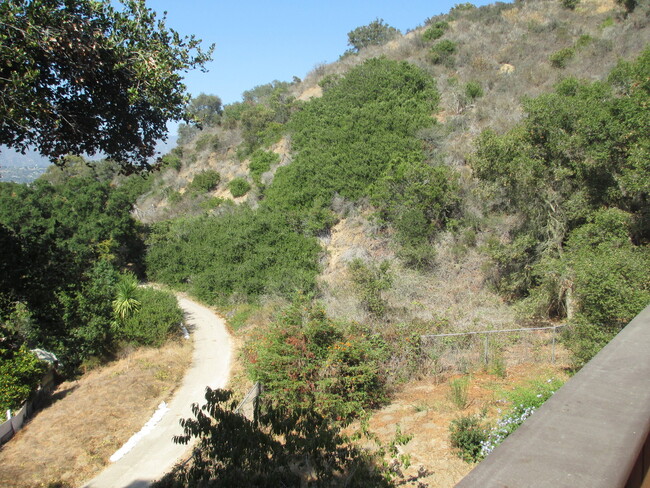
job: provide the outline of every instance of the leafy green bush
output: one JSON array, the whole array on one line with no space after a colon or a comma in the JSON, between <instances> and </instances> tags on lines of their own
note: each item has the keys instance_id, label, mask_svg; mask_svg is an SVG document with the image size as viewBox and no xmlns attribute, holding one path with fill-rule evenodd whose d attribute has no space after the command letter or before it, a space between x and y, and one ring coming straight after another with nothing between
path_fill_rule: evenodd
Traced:
<instances>
[{"instance_id":1,"label":"leafy green bush","mask_svg":"<svg viewBox=\"0 0 650 488\"><path fill-rule=\"evenodd\" d=\"M261 178L262 174L270 170L271 166L280 162L280 157L277 153L269 151L257 150L251 155L249 167L250 173L253 180L257 186L262 186Z\"/></svg>"},{"instance_id":2,"label":"leafy green bush","mask_svg":"<svg viewBox=\"0 0 650 488\"><path fill-rule=\"evenodd\" d=\"M159 347L168 339L171 334L180 330L179 326L183 319L183 314L177 303L176 297L171 293L151 288L137 288L136 297L140 304L139 309L128 315L119 327L118 336L126 342L149 346Z\"/></svg>"},{"instance_id":3,"label":"leafy green bush","mask_svg":"<svg viewBox=\"0 0 650 488\"><path fill-rule=\"evenodd\" d=\"M481 450L483 443L487 441L488 433L487 428L483 425L481 416L471 415L462 417L452 420L450 427L450 442L453 447L459 450L459 456L467 462L478 462L481 458Z\"/></svg>"},{"instance_id":4,"label":"leafy green bush","mask_svg":"<svg viewBox=\"0 0 650 488\"><path fill-rule=\"evenodd\" d=\"M0 408L3 413L10 409L14 411L19 409L37 387L46 369L44 364L24 344L16 347L11 347L6 344L7 335L0 328Z\"/></svg>"},{"instance_id":5,"label":"leafy green bush","mask_svg":"<svg viewBox=\"0 0 650 488\"><path fill-rule=\"evenodd\" d=\"M465 95L469 101L473 101L481 97L484 93L482 87L480 83L476 81L469 81L465 86Z\"/></svg>"},{"instance_id":6,"label":"leafy green bush","mask_svg":"<svg viewBox=\"0 0 650 488\"><path fill-rule=\"evenodd\" d=\"M453 66L453 56L457 50L457 43L450 40L443 40L433 45L427 55L429 61L434 64L442 64L449 67Z\"/></svg>"},{"instance_id":7,"label":"leafy green bush","mask_svg":"<svg viewBox=\"0 0 650 488\"><path fill-rule=\"evenodd\" d=\"M371 189L371 202L378 208L377 217L380 223L389 224L397 231L396 240L402 245L398 253L408 266L422 269L432 266L435 260L435 252L431 244L431 240L439 230L444 229L458 204L458 186L456 173L445 165L431 165L423 162L419 159L397 159L388 166L383 174L375 183Z\"/></svg>"},{"instance_id":8,"label":"leafy green bush","mask_svg":"<svg viewBox=\"0 0 650 488\"><path fill-rule=\"evenodd\" d=\"M250 183L243 178L239 177L235 178L229 182L228 187L233 197L237 198L243 196L250 191L251 187Z\"/></svg>"},{"instance_id":9,"label":"leafy green bush","mask_svg":"<svg viewBox=\"0 0 650 488\"><path fill-rule=\"evenodd\" d=\"M162 163L164 167L168 167L173 169L178 172L182 166L182 160L180 156L176 154L170 153L162 156Z\"/></svg>"},{"instance_id":10,"label":"leafy green bush","mask_svg":"<svg viewBox=\"0 0 650 488\"><path fill-rule=\"evenodd\" d=\"M436 40L443 36L449 26L448 22L444 21L438 21L433 24L423 33L422 38L426 41L431 41Z\"/></svg>"},{"instance_id":11,"label":"leafy green bush","mask_svg":"<svg viewBox=\"0 0 650 488\"><path fill-rule=\"evenodd\" d=\"M563 48L553 53L549 56L549 60L552 66L556 68L565 68L568 63L575 55L575 48L571 47L566 47L568 48Z\"/></svg>"},{"instance_id":12,"label":"leafy green bush","mask_svg":"<svg viewBox=\"0 0 650 488\"><path fill-rule=\"evenodd\" d=\"M290 295L297 290L312 290L315 284L315 277L319 269L317 258L321 250L316 241L297 233L286 216L277 212L263 211L256 212L242 206L220 216L206 216L161 223L154 225L148 241L147 268L150 279L177 287L184 286L194 289L198 297L210 303L215 303L225 300L233 294L253 298L263 294L274 294Z\"/></svg>"},{"instance_id":13,"label":"leafy green bush","mask_svg":"<svg viewBox=\"0 0 650 488\"><path fill-rule=\"evenodd\" d=\"M432 79L424 71L410 64L375 57L352 69L320 98L310 100L291 118L292 142L296 155L292 164L279 168L266 193L266 205L283 211L300 213L313 207L315 200L328 207L335 193L352 200L367 195L370 187L383 172L391 161L397 158L423 159L421 144L414 136L417 130L432 124L431 114L437 105L439 97Z\"/></svg>"},{"instance_id":14,"label":"leafy green bush","mask_svg":"<svg viewBox=\"0 0 650 488\"><path fill-rule=\"evenodd\" d=\"M348 269L362 305L369 313L375 317L379 318L383 316L386 310L387 306L386 302L381 295L381 292L390 288L392 284L392 277L390 273L390 261L384 261L377 266L375 263L366 263L360 259L355 259L348 264Z\"/></svg>"},{"instance_id":15,"label":"leafy green bush","mask_svg":"<svg viewBox=\"0 0 650 488\"><path fill-rule=\"evenodd\" d=\"M386 359L387 346L378 336L369 334L357 325L346 327L332 322L319 307L297 299L249 348L249 373L253 380L263 383L269 400L290 410L313 409L327 418L347 421L359 417L364 410L378 406L386 400L384 380L380 367L382 361Z\"/></svg>"},{"instance_id":16,"label":"leafy green bush","mask_svg":"<svg viewBox=\"0 0 650 488\"><path fill-rule=\"evenodd\" d=\"M202 172L195 175L193 179L188 188L191 192L204 193L214 190L219 184L221 180L221 177L219 173L213 170L207 170Z\"/></svg>"}]
</instances>

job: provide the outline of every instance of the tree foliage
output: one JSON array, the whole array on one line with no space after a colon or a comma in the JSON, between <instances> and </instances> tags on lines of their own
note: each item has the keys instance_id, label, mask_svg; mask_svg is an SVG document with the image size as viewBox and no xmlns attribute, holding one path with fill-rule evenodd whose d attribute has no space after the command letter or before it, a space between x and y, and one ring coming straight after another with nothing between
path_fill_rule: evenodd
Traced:
<instances>
[{"instance_id":1,"label":"tree foliage","mask_svg":"<svg viewBox=\"0 0 650 488\"><path fill-rule=\"evenodd\" d=\"M384 23L383 19L376 19L369 24L364 26L360 26L348 33L348 43L352 48L353 52L358 52L364 48L375 45L382 45L399 36L401 31Z\"/></svg>"},{"instance_id":2,"label":"tree foliage","mask_svg":"<svg viewBox=\"0 0 650 488\"><path fill-rule=\"evenodd\" d=\"M384 378L381 368L381 362L386 359L387 347L380 336L371 334L358 327L345 327L330 320L318 305L310 304L305 300L297 300L281 314L278 318L249 348L249 373L253 380L262 382L267 391L266 395L272 403L294 411L313 410L333 421L348 422L362 415L363 411L380 405L386 398Z\"/></svg>"},{"instance_id":3,"label":"tree foliage","mask_svg":"<svg viewBox=\"0 0 650 488\"><path fill-rule=\"evenodd\" d=\"M274 293L289 295L297 289L308 290L313 289L318 268L317 257L320 251L317 242L298 233L293 229L286 217L278 213L264 211L260 212L244 207L218 216L180 219L155 225L149 238L149 247L146 260L149 278L175 286L187 286L201 298L211 303L227 300L233 294L251 298Z\"/></svg>"},{"instance_id":4,"label":"tree foliage","mask_svg":"<svg viewBox=\"0 0 650 488\"><path fill-rule=\"evenodd\" d=\"M63 164L62 157L70 153L93 155L100 152L120 163L126 172L149 169L156 142L167 135L166 123L171 120L191 120L186 108L188 97L181 81L183 71L203 66L210 58L211 47L207 53L201 50L199 41L193 37L183 37L165 26L165 18L157 19L156 14L145 6L144 0L124 0L118 9L107 0L47 1L9 0L0 4L0 96L3 100L0 110L0 143L22 151L32 147L55 163Z\"/></svg>"},{"instance_id":5,"label":"tree foliage","mask_svg":"<svg viewBox=\"0 0 650 488\"><path fill-rule=\"evenodd\" d=\"M650 123L647 107L650 100L650 49L633 62L621 62L612 72L608 82L585 83L574 79L566 79L557 86L555 92L524 101L528 117L518 126L502 136L488 130L480 136L472 165L478 177L495 185L491 187L507 209L519 213L523 218L509 245L495 245L492 251L501 272L497 282L500 288L512 297L529 296L528 301L541 315L568 316L583 328L571 337L585 339L584 344L573 343L580 364L598 349L582 332L598 330L591 337L601 346L650 301L650 284L647 273L650 212L650 138L646 129Z\"/></svg>"},{"instance_id":6,"label":"tree foliage","mask_svg":"<svg viewBox=\"0 0 650 488\"><path fill-rule=\"evenodd\" d=\"M372 456L352 444L350 437L343 434L338 426L313 410L296 411L273 405L261 398L261 414L250 420L235 411L236 403L232 401L232 392L225 390L212 390L208 388L205 395L206 402L203 406L193 405L194 418L181 419L184 435L174 437L176 443L187 444L196 438L198 442L192 462L177 468L153 486L157 488L177 488L189 486L224 487L297 487L303 486L326 487L391 487L388 475L373 464Z\"/></svg>"}]
</instances>

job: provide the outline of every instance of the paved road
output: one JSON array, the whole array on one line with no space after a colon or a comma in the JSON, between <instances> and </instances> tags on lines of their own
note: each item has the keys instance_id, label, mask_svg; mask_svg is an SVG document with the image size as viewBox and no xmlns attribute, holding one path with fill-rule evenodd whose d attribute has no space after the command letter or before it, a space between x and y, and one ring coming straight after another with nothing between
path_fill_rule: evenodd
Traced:
<instances>
[{"instance_id":1,"label":"paved road","mask_svg":"<svg viewBox=\"0 0 650 488\"><path fill-rule=\"evenodd\" d=\"M168 405L169 409L152 431L139 441L136 446L119 460L109 465L101 474L84 486L84 488L143 488L164 475L178 461L188 454L187 446L173 444L172 440L173 435L183 434L178 421L182 418L191 417L191 403L203 404L206 385L216 389L225 387L229 378L231 355L231 343L224 321L208 309L188 299L179 297L179 303L186 315L186 325L192 335L194 343L193 362L181 385Z\"/></svg>"}]
</instances>

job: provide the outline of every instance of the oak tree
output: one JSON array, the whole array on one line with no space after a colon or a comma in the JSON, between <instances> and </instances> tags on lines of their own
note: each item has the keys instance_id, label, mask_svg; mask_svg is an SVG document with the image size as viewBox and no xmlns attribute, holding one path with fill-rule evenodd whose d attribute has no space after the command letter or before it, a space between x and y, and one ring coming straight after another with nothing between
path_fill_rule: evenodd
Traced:
<instances>
[{"instance_id":1,"label":"oak tree","mask_svg":"<svg viewBox=\"0 0 650 488\"><path fill-rule=\"evenodd\" d=\"M0 3L0 144L23 152L33 147L53 162L63 166L66 154L102 154L119 162L124 172L149 170L157 139L166 139L168 120L192 121L187 107L189 99L181 74L197 67L203 69L214 47L203 50L195 36L183 37L165 25L165 16L160 18L140 0L122 0L116 9L109 0L8 0Z\"/></svg>"}]
</instances>

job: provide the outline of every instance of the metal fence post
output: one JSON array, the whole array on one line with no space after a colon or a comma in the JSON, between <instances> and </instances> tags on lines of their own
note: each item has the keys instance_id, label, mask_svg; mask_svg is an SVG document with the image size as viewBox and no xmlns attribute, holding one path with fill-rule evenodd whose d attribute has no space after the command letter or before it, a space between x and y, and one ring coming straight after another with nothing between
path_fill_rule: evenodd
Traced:
<instances>
[{"instance_id":1,"label":"metal fence post","mask_svg":"<svg viewBox=\"0 0 650 488\"><path fill-rule=\"evenodd\" d=\"M556 334L557 328L555 327L553 328L552 339L552 364L555 364L556 360L555 350Z\"/></svg>"},{"instance_id":2,"label":"metal fence post","mask_svg":"<svg viewBox=\"0 0 650 488\"><path fill-rule=\"evenodd\" d=\"M489 335L487 334L485 334L484 353L484 358L485 364L487 367L488 363L489 351L489 346L488 341Z\"/></svg>"}]
</instances>

